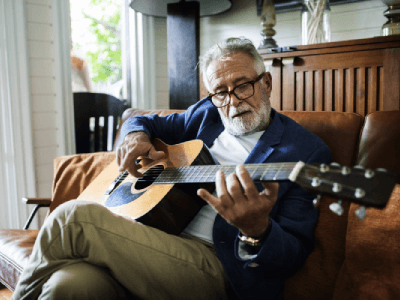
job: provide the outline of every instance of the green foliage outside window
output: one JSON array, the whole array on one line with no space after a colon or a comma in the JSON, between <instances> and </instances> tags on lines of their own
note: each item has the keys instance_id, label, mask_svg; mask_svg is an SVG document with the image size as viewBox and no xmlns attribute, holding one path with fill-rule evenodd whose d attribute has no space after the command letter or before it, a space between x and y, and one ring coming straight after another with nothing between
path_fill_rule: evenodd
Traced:
<instances>
[{"instance_id":1,"label":"green foliage outside window","mask_svg":"<svg viewBox=\"0 0 400 300\"><path fill-rule=\"evenodd\" d=\"M121 30L120 26L121 12L121 1L115 0L71 0L71 13L77 12L72 8L77 8L81 14L79 24L84 24L88 27L81 26L74 22L74 15L71 15L72 21L72 32L73 36L79 36L79 40L73 41L74 45L74 49L85 49L85 58L90 68L91 79L95 83L101 82L111 84L122 79L121 39ZM74 35L74 31L79 31L75 34Z\"/></svg>"}]
</instances>

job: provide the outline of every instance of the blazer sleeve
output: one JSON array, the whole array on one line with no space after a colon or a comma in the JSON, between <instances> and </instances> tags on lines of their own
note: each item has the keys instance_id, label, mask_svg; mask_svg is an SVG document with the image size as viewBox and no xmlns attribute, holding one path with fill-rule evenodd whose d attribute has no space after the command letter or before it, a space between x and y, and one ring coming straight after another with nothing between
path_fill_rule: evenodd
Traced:
<instances>
[{"instance_id":1,"label":"blazer sleeve","mask_svg":"<svg viewBox=\"0 0 400 300\"><path fill-rule=\"evenodd\" d=\"M313 206L312 201L316 195L306 192L297 184L290 182L282 182L280 188L284 194L280 196L278 205L276 205L271 217L272 222L269 234L265 239L258 253L251 253L251 249L249 249L247 259L243 259L243 255L239 255L240 244L240 240L236 237L235 246L235 252L236 258L245 262L244 267L246 268L256 265L263 269L268 276L275 277L287 277L294 273L304 262L308 255L313 250L313 232L317 222L318 216L318 210ZM331 153L329 148L325 145L318 148L305 163L309 164L317 162L329 164L331 159Z\"/></svg>"},{"instance_id":2,"label":"blazer sleeve","mask_svg":"<svg viewBox=\"0 0 400 300\"><path fill-rule=\"evenodd\" d=\"M178 114L176 113L161 117L156 114L131 117L122 125L121 134L124 137L131 132L138 131L144 131L152 138L158 138L169 144L175 144L190 140L197 138L198 134L204 127L204 125L211 121L215 121L218 117L218 112L207 99L202 99L195 104L189 107L185 112Z\"/></svg>"}]
</instances>

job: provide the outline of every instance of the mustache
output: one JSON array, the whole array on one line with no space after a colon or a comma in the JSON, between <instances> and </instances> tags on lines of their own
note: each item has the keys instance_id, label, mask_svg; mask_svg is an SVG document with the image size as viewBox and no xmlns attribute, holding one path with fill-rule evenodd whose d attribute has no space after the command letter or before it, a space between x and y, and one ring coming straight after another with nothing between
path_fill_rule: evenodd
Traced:
<instances>
[{"instance_id":1,"label":"mustache","mask_svg":"<svg viewBox=\"0 0 400 300\"><path fill-rule=\"evenodd\" d=\"M237 107L230 107L229 112L229 118L232 118L241 113L249 111L253 111L252 107L246 103L242 103L244 104Z\"/></svg>"}]
</instances>

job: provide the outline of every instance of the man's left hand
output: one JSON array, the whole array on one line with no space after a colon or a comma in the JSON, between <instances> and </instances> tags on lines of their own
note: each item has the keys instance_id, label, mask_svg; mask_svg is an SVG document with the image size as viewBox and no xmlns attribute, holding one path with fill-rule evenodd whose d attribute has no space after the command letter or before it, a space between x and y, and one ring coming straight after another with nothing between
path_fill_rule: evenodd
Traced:
<instances>
[{"instance_id":1,"label":"man's left hand","mask_svg":"<svg viewBox=\"0 0 400 300\"><path fill-rule=\"evenodd\" d=\"M204 189L199 189L197 193L200 197L211 205L226 221L239 229L245 236L259 236L268 229L269 219L269 215L277 200L279 185L277 182L262 183L265 189L261 192L258 191L247 170L242 166L236 167L236 174L230 174L225 178L223 171L217 171L216 182L216 186L217 198Z\"/></svg>"}]
</instances>

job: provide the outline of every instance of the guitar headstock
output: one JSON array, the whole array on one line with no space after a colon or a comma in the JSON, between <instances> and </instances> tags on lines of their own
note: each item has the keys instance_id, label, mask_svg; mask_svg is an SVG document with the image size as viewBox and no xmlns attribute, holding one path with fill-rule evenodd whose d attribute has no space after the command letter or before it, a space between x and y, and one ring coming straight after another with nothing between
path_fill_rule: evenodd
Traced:
<instances>
[{"instance_id":1,"label":"guitar headstock","mask_svg":"<svg viewBox=\"0 0 400 300\"><path fill-rule=\"evenodd\" d=\"M334 163L329 165L323 164L313 164L301 166L293 181L297 183L306 190L318 194L323 194L360 204L366 207L384 208L388 201L396 183L396 175L384 169L367 169L357 166L351 168Z\"/></svg>"}]
</instances>

